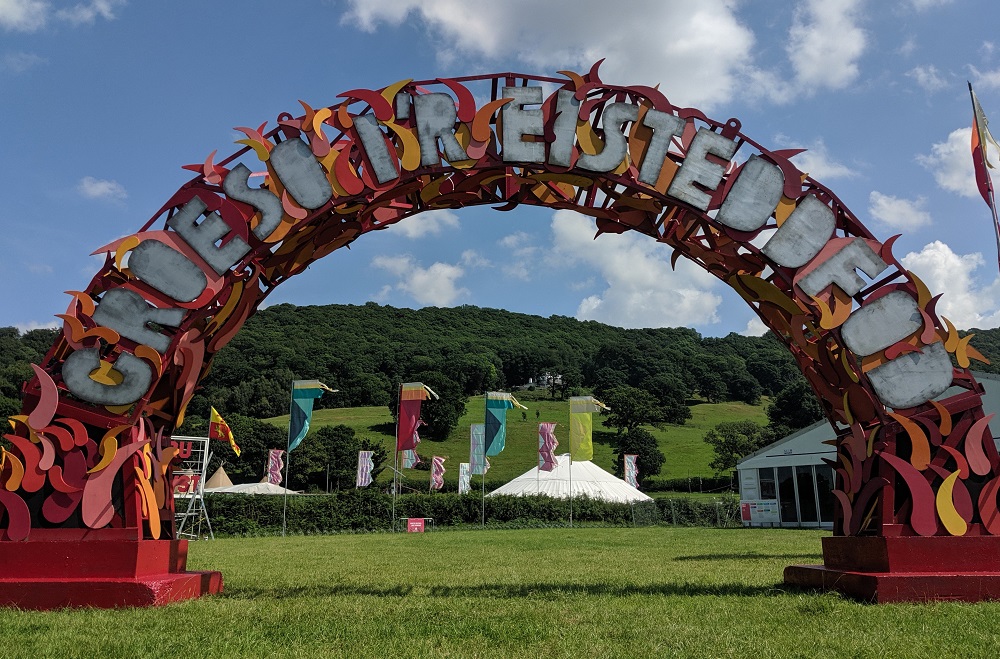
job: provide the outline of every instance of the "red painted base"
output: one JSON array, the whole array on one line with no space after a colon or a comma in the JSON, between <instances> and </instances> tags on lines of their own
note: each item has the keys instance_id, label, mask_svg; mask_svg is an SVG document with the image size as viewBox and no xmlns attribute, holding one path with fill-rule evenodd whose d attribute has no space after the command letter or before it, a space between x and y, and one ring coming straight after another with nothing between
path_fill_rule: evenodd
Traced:
<instances>
[{"instance_id":1,"label":"red painted base","mask_svg":"<svg viewBox=\"0 0 1000 659\"><path fill-rule=\"evenodd\" d=\"M115 540L58 540L0 543L0 565L4 566L0 580L0 606L40 610L70 607L116 608L156 606L221 592L223 587L222 576L219 572L186 572L187 540L143 541Z\"/></svg>"},{"instance_id":2,"label":"red painted base","mask_svg":"<svg viewBox=\"0 0 1000 659\"><path fill-rule=\"evenodd\" d=\"M799 565L785 567L784 582L794 586L839 592L855 599L879 603L951 600L971 602L1000 599L1000 537L831 537L823 539L824 565Z\"/></svg>"}]
</instances>

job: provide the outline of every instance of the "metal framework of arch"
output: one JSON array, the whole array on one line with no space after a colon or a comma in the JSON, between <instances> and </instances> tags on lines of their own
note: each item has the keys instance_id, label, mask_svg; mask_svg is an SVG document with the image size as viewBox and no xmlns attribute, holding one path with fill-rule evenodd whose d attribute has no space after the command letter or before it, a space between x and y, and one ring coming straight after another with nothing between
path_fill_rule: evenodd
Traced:
<instances>
[{"instance_id":1,"label":"metal framework of arch","mask_svg":"<svg viewBox=\"0 0 1000 659\"><path fill-rule=\"evenodd\" d=\"M796 150L769 151L743 134L738 120L715 121L696 109L675 107L656 87L606 85L594 65L590 73L543 77L509 73L393 84L380 90L347 90L334 105L279 116L275 127L242 128L244 148L228 158L184 167L197 172L138 232L97 249L107 260L85 290L72 292L62 331L24 390L23 414L10 418L9 449L0 453L0 559L8 568L0 581L0 600L44 607L56 600L27 596L43 578L109 583L145 584L144 595L63 598L57 604L157 603L219 590L219 573L184 573L184 543L175 539L168 474L177 450L169 441L213 356L230 340L274 287L340 247L424 210L489 204L506 211L522 203L576 211L594 218L597 234L637 231L657 240L731 285L789 348L837 432L835 535L824 543L825 566L790 566L785 580L883 600L959 596L1000 596L1000 576L991 566L1000 533L1000 460L980 404L983 391L967 368L981 356L935 308L938 299L892 255L893 239L878 241L833 193L789 162ZM920 581L918 575L940 570L954 576ZM125 567L94 573L95 560ZM938 400L953 385L963 393Z\"/></svg>"}]
</instances>

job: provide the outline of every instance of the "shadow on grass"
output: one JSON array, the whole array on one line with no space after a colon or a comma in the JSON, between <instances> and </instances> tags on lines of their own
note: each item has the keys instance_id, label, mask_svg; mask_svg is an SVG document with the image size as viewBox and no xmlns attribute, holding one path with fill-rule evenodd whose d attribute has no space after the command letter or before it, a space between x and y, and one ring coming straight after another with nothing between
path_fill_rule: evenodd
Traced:
<instances>
[{"instance_id":1,"label":"shadow on grass","mask_svg":"<svg viewBox=\"0 0 1000 659\"><path fill-rule=\"evenodd\" d=\"M765 559L788 560L806 559L822 561L822 554L818 552L814 553L792 554L766 554L751 552L748 553L708 554L685 556L677 556L672 560L679 561L722 561L729 560L738 561L752 559Z\"/></svg>"},{"instance_id":2,"label":"shadow on grass","mask_svg":"<svg viewBox=\"0 0 1000 659\"><path fill-rule=\"evenodd\" d=\"M395 436L395 424L391 422L385 422L368 426L368 430L371 432L378 433L390 436Z\"/></svg>"},{"instance_id":3,"label":"shadow on grass","mask_svg":"<svg viewBox=\"0 0 1000 659\"><path fill-rule=\"evenodd\" d=\"M263 598L276 600L315 597L358 596L389 597L423 596L434 597L462 597L496 599L508 599L580 595L622 597L637 596L732 596L751 597L779 595L789 592L783 584L762 585L756 586L739 583L709 584L674 583L639 585L616 585L596 583L585 584L573 583L535 583L531 584L494 584L451 586L424 586L402 585L387 587L377 587L354 584L320 584L292 587L228 586L221 597L236 599L254 599Z\"/></svg>"}]
</instances>

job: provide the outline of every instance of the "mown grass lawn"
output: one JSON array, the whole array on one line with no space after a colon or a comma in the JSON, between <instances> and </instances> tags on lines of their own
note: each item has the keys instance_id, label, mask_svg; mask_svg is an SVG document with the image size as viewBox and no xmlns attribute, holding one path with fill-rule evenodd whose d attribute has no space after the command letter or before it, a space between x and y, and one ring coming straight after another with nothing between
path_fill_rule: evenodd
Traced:
<instances>
[{"instance_id":1,"label":"mown grass lawn","mask_svg":"<svg viewBox=\"0 0 1000 659\"><path fill-rule=\"evenodd\" d=\"M647 427L657 438L666 459L660 478L710 477L715 472L708 466L713 457L712 448L703 441L704 434L719 422L750 419L763 424L767 422L764 405L752 406L736 402L717 403L703 403L692 406L692 417L683 425L668 425L661 429ZM534 400L525 397L524 403L529 407L524 420L519 409L508 411L506 450L491 460L489 479L508 480L520 475L535 465L537 458L537 422L553 421L557 422L556 435L560 442L558 453L568 449L569 403L564 401L544 399ZM392 418L387 407L360 407L316 410L311 427L315 429L327 425L345 424L351 427L361 436L381 441L391 453L395 434ZM485 415L484 398L480 396L468 399L466 412L455 431L444 441L423 440L418 450L428 460L433 454L446 457L446 481L457 481L459 462L469 462L469 426L473 423L482 423ZM614 458L610 434L602 434L601 417L595 414L594 463L611 472ZM287 429L288 415L265 420ZM384 480L392 479L388 470L381 475Z\"/></svg>"},{"instance_id":2,"label":"mown grass lawn","mask_svg":"<svg viewBox=\"0 0 1000 659\"><path fill-rule=\"evenodd\" d=\"M152 610L28 612L0 610L0 656L341 657L995 657L1000 651L996 630L1000 604L864 605L832 595L787 590L780 582L786 564L820 562L820 532L791 530L730 530L658 527L554 529L216 540L191 544L190 569L222 568L226 582L226 594Z\"/></svg>"}]
</instances>

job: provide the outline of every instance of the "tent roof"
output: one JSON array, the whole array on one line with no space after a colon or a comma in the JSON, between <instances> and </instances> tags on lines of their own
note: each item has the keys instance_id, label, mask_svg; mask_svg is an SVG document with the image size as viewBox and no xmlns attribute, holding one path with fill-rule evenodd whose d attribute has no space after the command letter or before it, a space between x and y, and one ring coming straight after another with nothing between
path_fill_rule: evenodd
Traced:
<instances>
[{"instance_id":1,"label":"tent roof","mask_svg":"<svg viewBox=\"0 0 1000 659\"><path fill-rule=\"evenodd\" d=\"M572 497L587 496L591 498L614 502L628 502L651 501L650 497L589 461L572 461ZM570 498L570 457L568 453L557 457L557 466L550 472L540 471L535 467L487 495L508 495L527 496L541 494L557 498Z\"/></svg>"},{"instance_id":2,"label":"tent roof","mask_svg":"<svg viewBox=\"0 0 1000 659\"><path fill-rule=\"evenodd\" d=\"M221 465L207 480L204 486L204 490L234 486L228 475Z\"/></svg>"},{"instance_id":3,"label":"tent roof","mask_svg":"<svg viewBox=\"0 0 1000 659\"><path fill-rule=\"evenodd\" d=\"M204 493L213 494L235 493L238 494L261 494L266 495L301 494L298 492L287 489L278 485L267 483L246 483L244 484L232 485L221 487L206 488Z\"/></svg>"}]
</instances>

